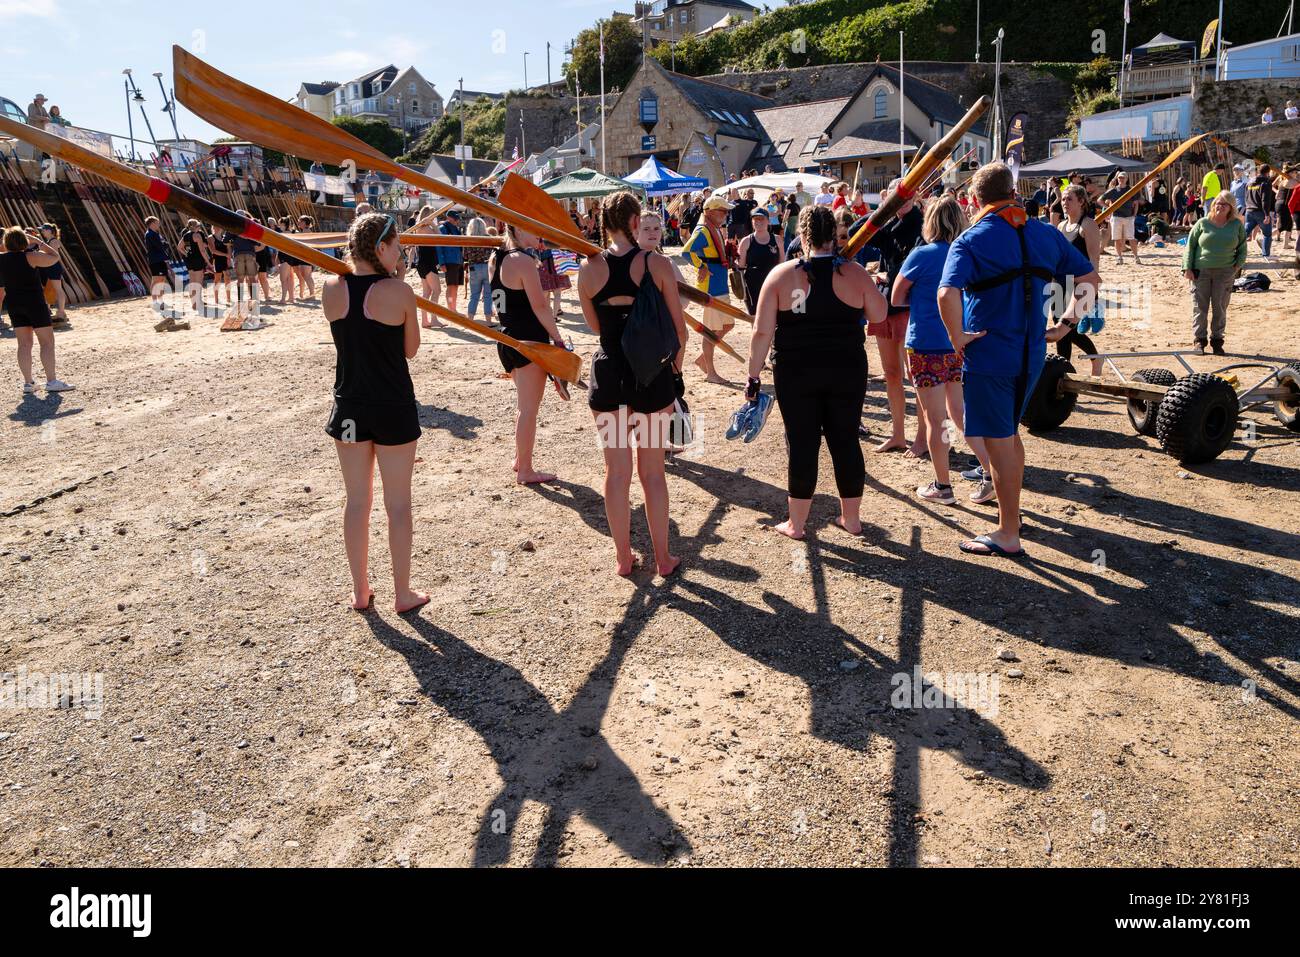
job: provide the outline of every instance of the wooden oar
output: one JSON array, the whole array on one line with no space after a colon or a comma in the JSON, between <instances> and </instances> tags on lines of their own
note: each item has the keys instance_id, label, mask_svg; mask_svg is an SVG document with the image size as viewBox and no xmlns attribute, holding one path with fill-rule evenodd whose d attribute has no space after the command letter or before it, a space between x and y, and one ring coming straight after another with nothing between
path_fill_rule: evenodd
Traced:
<instances>
[{"instance_id":1,"label":"wooden oar","mask_svg":"<svg viewBox=\"0 0 1300 957\"><path fill-rule=\"evenodd\" d=\"M959 122L919 161L914 164L897 188L876 210L840 251L839 255L847 259L852 257L883 227L894 217L902 206L916 197L919 188L944 159L951 155L960 144L961 139L988 108L991 102L989 96L981 96Z\"/></svg>"},{"instance_id":2,"label":"wooden oar","mask_svg":"<svg viewBox=\"0 0 1300 957\"><path fill-rule=\"evenodd\" d=\"M513 172L515 167L524 163L524 157L514 161L507 167L481 180L470 188L470 192L476 192L484 188L492 186L501 176ZM457 205L455 202L449 202L434 210L433 214L435 218L443 215Z\"/></svg>"},{"instance_id":3,"label":"wooden oar","mask_svg":"<svg viewBox=\"0 0 1300 957\"><path fill-rule=\"evenodd\" d=\"M83 148L71 142L0 116L0 132L26 142L75 167L79 167L161 204L235 235L268 245L329 272L344 275L351 271L347 264L323 252L268 229L219 205L157 178ZM582 358L568 350L549 344L517 340L485 324L463 316L440 305L417 296L420 308L494 341L515 349L552 375L569 382L578 382Z\"/></svg>"},{"instance_id":4,"label":"wooden oar","mask_svg":"<svg viewBox=\"0 0 1300 957\"><path fill-rule=\"evenodd\" d=\"M1099 225L1107 220L1111 215L1113 210L1120 208L1126 203L1139 194L1146 184L1175 161L1179 157L1197 143L1211 134L1207 133L1194 136L1185 141L1176 148L1152 170L1143 176L1104 210L1095 216L1095 222Z\"/></svg>"},{"instance_id":5,"label":"wooden oar","mask_svg":"<svg viewBox=\"0 0 1300 957\"><path fill-rule=\"evenodd\" d=\"M525 211L498 204L404 167L337 126L225 74L178 46L172 47L177 98L195 114L226 131L292 155L305 156L333 165L351 164L384 173L526 231L557 245L589 256L600 253L600 248L579 235L566 213L567 229L554 217L555 200L527 181L551 206L541 222ZM678 289L687 300L723 311L736 318L752 321L743 310L714 298L682 281ZM528 209L547 208L544 204L532 203Z\"/></svg>"}]
</instances>

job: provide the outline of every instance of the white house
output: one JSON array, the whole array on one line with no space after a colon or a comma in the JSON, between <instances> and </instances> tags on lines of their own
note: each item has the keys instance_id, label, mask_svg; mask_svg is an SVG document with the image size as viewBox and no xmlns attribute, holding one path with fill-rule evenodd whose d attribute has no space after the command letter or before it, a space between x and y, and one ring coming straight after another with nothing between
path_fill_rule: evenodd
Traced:
<instances>
[{"instance_id":1,"label":"white house","mask_svg":"<svg viewBox=\"0 0 1300 957\"><path fill-rule=\"evenodd\" d=\"M1285 78L1300 78L1300 32L1268 40L1225 48L1219 66L1219 79L1226 80Z\"/></svg>"}]
</instances>

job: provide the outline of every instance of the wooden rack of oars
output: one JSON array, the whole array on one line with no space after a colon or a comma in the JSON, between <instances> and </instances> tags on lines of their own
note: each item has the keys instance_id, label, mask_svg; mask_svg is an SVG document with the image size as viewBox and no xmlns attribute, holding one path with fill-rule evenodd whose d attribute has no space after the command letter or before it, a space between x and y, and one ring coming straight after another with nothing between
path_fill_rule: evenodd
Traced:
<instances>
[{"instance_id":1,"label":"wooden rack of oars","mask_svg":"<svg viewBox=\"0 0 1300 957\"><path fill-rule=\"evenodd\" d=\"M161 234L171 248L174 260L180 258L177 248L184 223L177 213L143 196L127 191L101 178L55 160L45 167L36 161L20 159L9 140L0 141L0 228L15 225L30 229L47 222L59 226L65 271L64 288L70 304L80 304L118 296L146 295L150 276L143 242L145 218L158 216ZM270 170L261 178L240 175L227 164L202 170L158 163L155 158L149 174L230 208L246 209L256 219L311 216L321 229L344 229L351 218L351 210L314 204L300 176L281 170ZM290 158L293 170L300 167L296 159Z\"/></svg>"}]
</instances>

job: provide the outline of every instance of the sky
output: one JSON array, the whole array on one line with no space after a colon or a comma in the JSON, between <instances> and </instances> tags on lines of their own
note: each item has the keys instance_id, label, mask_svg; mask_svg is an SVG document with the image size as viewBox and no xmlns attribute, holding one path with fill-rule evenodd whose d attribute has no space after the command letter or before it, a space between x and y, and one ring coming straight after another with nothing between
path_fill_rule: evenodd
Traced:
<instances>
[{"instance_id":1,"label":"sky","mask_svg":"<svg viewBox=\"0 0 1300 957\"><path fill-rule=\"evenodd\" d=\"M463 76L465 89L493 92L524 87L525 50L529 85L546 81L546 43L551 41L551 78L560 78L564 47L582 29L617 10L632 11L632 0L491 0L487 2L428 0L400 4L231 0L220 3L177 2L173 0L0 0L0 94L25 108L40 91L75 125L123 136L128 132L122 70L130 67L157 137L173 136L154 72L162 72L170 90L171 45L180 44L221 70L267 92L289 99L303 81L345 81L393 62L400 68L413 65L448 99ZM208 140L222 134L178 105L178 122L182 136ZM132 113L137 139L148 141L138 107Z\"/></svg>"}]
</instances>

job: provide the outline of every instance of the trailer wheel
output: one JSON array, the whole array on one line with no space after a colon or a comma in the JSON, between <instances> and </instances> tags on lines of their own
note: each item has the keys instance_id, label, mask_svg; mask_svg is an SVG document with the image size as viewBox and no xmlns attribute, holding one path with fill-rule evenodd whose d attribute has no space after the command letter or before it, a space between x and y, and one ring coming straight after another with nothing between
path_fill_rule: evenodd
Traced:
<instances>
[{"instance_id":1,"label":"trailer wheel","mask_svg":"<svg viewBox=\"0 0 1300 957\"><path fill-rule=\"evenodd\" d=\"M1186 464L1195 464L1213 460L1225 450L1232 441L1239 412L1237 396L1231 385L1220 377L1205 373L1193 373L1177 381L1168 391L1160 404L1157 416L1156 433L1164 451Z\"/></svg>"},{"instance_id":2,"label":"trailer wheel","mask_svg":"<svg viewBox=\"0 0 1300 957\"><path fill-rule=\"evenodd\" d=\"M1133 426L1140 435L1155 436L1157 419L1160 402L1140 399L1129 399L1127 403L1128 415ZM1173 386L1177 380L1171 371L1164 369L1143 369L1132 375L1132 381L1149 384L1163 386L1167 388Z\"/></svg>"},{"instance_id":3,"label":"trailer wheel","mask_svg":"<svg viewBox=\"0 0 1300 957\"><path fill-rule=\"evenodd\" d=\"M1060 356L1048 355L1034 390L1026 404L1021 421L1031 432L1051 431L1065 422L1076 406L1077 394L1060 392L1059 386L1064 376L1075 371L1071 362Z\"/></svg>"},{"instance_id":4,"label":"trailer wheel","mask_svg":"<svg viewBox=\"0 0 1300 957\"><path fill-rule=\"evenodd\" d=\"M1286 428L1294 432L1300 432L1300 361L1294 361L1280 370L1277 379L1279 387L1289 387L1292 394L1290 398L1276 400L1274 404L1275 415Z\"/></svg>"}]
</instances>

